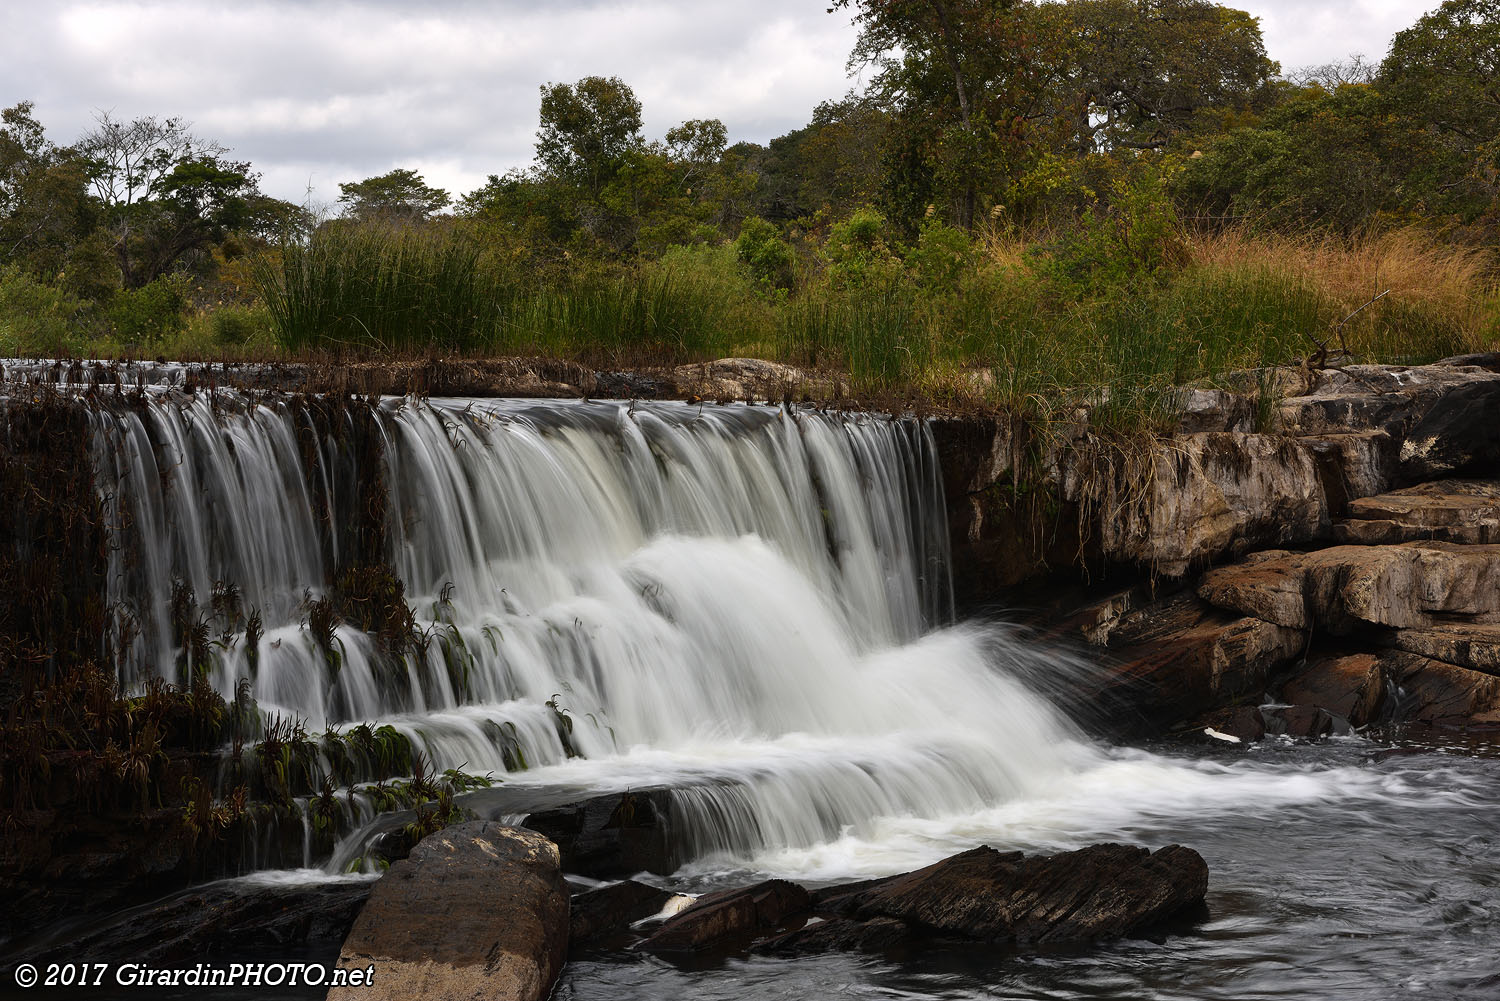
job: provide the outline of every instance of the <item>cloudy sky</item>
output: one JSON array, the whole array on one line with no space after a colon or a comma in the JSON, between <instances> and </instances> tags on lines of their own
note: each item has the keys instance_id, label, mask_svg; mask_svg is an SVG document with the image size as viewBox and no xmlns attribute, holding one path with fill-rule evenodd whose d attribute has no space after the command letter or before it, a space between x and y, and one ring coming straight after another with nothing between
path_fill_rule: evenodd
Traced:
<instances>
[{"instance_id":1,"label":"cloudy sky","mask_svg":"<svg viewBox=\"0 0 1500 1001\"><path fill-rule=\"evenodd\" d=\"M764 141L805 123L814 105L860 84L843 70L854 34L845 13L827 14L828 0L688 0L653 2L429 0L424 4L385 0L241 0L235 4L182 0L92 2L4 0L0 4L0 107L30 99L54 142L66 143L87 128L96 109L124 118L147 114L184 116L198 135L220 141L263 172L262 189L293 201L326 204L337 198L338 185L402 166L418 169L429 181L461 194L482 184L486 176L531 162L540 84L596 74L621 76L643 101L647 136L657 137L684 118L717 117L726 123L732 140ZM1393 35L1439 0L1250 0L1231 4L1260 16L1269 54L1287 70L1360 53L1379 60Z\"/></svg>"}]
</instances>

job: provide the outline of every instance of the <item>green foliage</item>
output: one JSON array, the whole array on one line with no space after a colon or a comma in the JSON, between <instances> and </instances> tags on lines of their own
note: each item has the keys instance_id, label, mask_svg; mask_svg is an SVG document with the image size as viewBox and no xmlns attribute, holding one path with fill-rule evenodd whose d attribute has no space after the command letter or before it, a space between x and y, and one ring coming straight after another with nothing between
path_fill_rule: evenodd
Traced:
<instances>
[{"instance_id":1,"label":"green foliage","mask_svg":"<svg viewBox=\"0 0 1500 1001\"><path fill-rule=\"evenodd\" d=\"M916 246L906 252L905 259L919 287L930 294L951 295L958 291L965 277L973 270L976 260L976 249L968 233L933 218L922 225Z\"/></svg>"},{"instance_id":2,"label":"green foliage","mask_svg":"<svg viewBox=\"0 0 1500 1001\"><path fill-rule=\"evenodd\" d=\"M56 286L40 283L16 265L0 265L0 357L28 356L57 357L75 353L91 332L93 312L90 305Z\"/></svg>"},{"instance_id":3,"label":"green foliage","mask_svg":"<svg viewBox=\"0 0 1500 1001\"><path fill-rule=\"evenodd\" d=\"M119 336L128 342L149 343L183 330L186 325L192 282L187 275L179 273L163 276L138 289L119 291L108 309L108 316Z\"/></svg>"},{"instance_id":4,"label":"green foliage","mask_svg":"<svg viewBox=\"0 0 1500 1001\"><path fill-rule=\"evenodd\" d=\"M505 292L480 276L481 247L451 227L418 228L380 223L359 224L341 221L324 224L304 243L288 243L281 248L279 259L264 259L256 274L257 287L270 312L280 344L289 351L316 348L398 351L451 350L472 344L494 323L498 299Z\"/></svg>"},{"instance_id":5,"label":"green foliage","mask_svg":"<svg viewBox=\"0 0 1500 1001\"><path fill-rule=\"evenodd\" d=\"M419 173L409 169L397 168L385 174L356 182L341 183L339 202L344 205L346 215L362 221L416 221L426 219L451 204L451 197L446 191L427 185Z\"/></svg>"},{"instance_id":6,"label":"green foliage","mask_svg":"<svg viewBox=\"0 0 1500 1001\"><path fill-rule=\"evenodd\" d=\"M871 208L857 209L845 220L834 225L823 249L829 281L835 288L847 290L887 288L899 275L899 262L887 239L887 221L881 213Z\"/></svg>"},{"instance_id":7,"label":"green foliage","mask_svg":"<svg viewBox=\"0 0 1500 1001\"><path fill-rule=\"evenodd\" d=\"M1070 291L1105 289L1153 278L1180 256L1178 224L1173 206L1166 195L1160 176L1153 171L1140 171L1133 177L1120 177L1114 183L1111 201L1088 206L1075 224L1050 247L1039 248L1046 270Z\"/></svg>"},{"instance_id":8,"label":"green foliage","mask_svg":"<svg viewBox=\"0 0 1500 1001\"><path fill-rule=\"evenodd\" d=\"M735 254L757 280L771 289L787 289L793 280L793 253L775 225L759 217L753 216L745 219L734 243Z\"/></svg>"}]
</instances>

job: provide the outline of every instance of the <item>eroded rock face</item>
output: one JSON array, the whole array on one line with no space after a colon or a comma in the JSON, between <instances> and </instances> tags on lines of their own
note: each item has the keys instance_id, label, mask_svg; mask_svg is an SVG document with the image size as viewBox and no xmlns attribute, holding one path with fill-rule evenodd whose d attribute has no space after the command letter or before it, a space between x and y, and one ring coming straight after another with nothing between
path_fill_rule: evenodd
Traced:
<instances>
[{"instance_id":1,"label":"eroded rock face","mask_svg":"<svg viewBox=\"0 0 1500 1001\"><path fill-rule=\"evenodd\" d=\"M548 997L568 951L569 897L555 844L534 832L479 820L450 827L426 838L379 880L342 948L340 966L374 966L373 986L334 988L328 997L340 1001L406 1001L415 997L435 1001L518 999L534 1000Z\"/></svg>"},{"instance_id":2,"label":"eroded rock face","mask_svg":"<svg viewBox=\"0 0 1500 1001\"><path fill-rule=\"evenodd\" d=\"M1121 729L1152 732L1236 701L1260 698L1276 671L1299 656L1305 645L1304 633L1251 616L1235 617L1216 613L1186 595L1160 606L1141 610L1114 635L1122 644L1111 651L1117 665L1102 700L1121 722L1139 721L1140 727L1125 725Z\"/></svg>"},{"instance_id":3,"label":"eroded rock face","mask_svg":"<svg viewBox=\"0 0 1500 1001\"><path fill-rule=\"evenodd\" d=\"M1428 628L1455 617L1478 623L1500 622L1500 545L1465 546L1439 542L1417 542L1391 546L1340 546L1305 554L1285 554L1272 559L1221 568L1205 573L1197 592L1212 604L1294 629L1321 628L1337 636L1365 627Z\"/></svg>"},{"instance_id":4,"label":"eroded rock face","mask_svg":"<svg viewBox=\"0 0 1500 1001\"><path fill-rule=\"evenodd\" d=\"M1453 480L1449 478L1354 500L1349 507L1349 518L1335 525L1336 537L1342 541L1368 545L1427 540L1469 544L1500 544L1500 480Z\"/></svg>"},{"instance_id":5,"label":"eroded rock face","mask_svg":"<svg viewBox=\"0 0 1500 1001\"><path fill-rule=\"evenodd\" d=\"M671 371L678 394L695 396L710 400L801 400L808 397L826 399L842 395L847 387L840 381L814 375L799 367L753 358L726 358L709 362L681 365Z\"/></svg>"}]
</instances>

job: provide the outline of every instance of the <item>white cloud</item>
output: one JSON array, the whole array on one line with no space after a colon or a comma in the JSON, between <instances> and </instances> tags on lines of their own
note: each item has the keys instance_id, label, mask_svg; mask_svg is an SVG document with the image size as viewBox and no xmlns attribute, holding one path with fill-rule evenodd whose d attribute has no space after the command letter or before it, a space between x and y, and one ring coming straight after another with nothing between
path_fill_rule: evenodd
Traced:
<instances>
[{"instance_id":1,"label":"white cloud","mask_svg":"<svg viewBox=\"0 0 1500 1001\"><path fill-rule=\"evenodd\" d=\"M205 0L142 0L138 2L53 2L0 5L0 105L31 98L55 141L68 141L87 128L96 108L124 117L151 114L186 117L200 135L218 140L262 171L265 190L301 202L310 179L317 199L335 199L338 184L406 165L423 171L428 180L460 194L481 184L485 176L530 163L540 85L594 74L622 76L643 102L647 134L656 137L684 118L721 117L734 140L765 141L806 122L814 105L850 89L843 67L855 35L845 14L826 14L826 0L768 0L752 5L734 0L528 3L431 2L420 7L392 0L355 2L253 0L230 7ZM1399 0L1264 0L1240 4L1261 17L1269 52L1288 69L1362 52L1378 61L1394 31L1408 25L1432 4Z\"/></svg>"}]
</instances>

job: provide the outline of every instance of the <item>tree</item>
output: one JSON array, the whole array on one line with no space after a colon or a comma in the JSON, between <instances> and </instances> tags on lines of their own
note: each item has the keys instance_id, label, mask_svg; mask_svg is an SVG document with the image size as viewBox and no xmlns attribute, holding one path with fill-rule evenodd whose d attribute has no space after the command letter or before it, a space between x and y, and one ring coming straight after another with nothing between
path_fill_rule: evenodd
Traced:
<instances>
[{"instance_id":1,"label":"tree","mask_svg":"<svg viewBox=\"0 0 1500 1001\"><path fill-rule=\"evenodd\" d=\"M89 166L74 149L57 147L46 139L45 130L33 113L33 103L24 101L0 113L0 262L19 263L36 276L50 281L61 277L70 290L90 298L105 298L120 284L119 271L107 258L107 242L94 234L100 218L96 204L88 195Z\"/></svg>"},{"instance_id":2,"label":"tree","mask_svg":"<svg viewBox=\"0 0 1500 1001\"><path fill-rule=\"evenodd\" d=\"M598 200L626 163L630 155L643 149L641 104L629 86L616 77L587 76L573 85L551 84L541 87L540 122L536 145L537 162L543 172L582 188L591 199Z\"/></svg>"},{"instance_id":3,"label":"tree","mask_svg":"<svg viewBox=\"0 0 1500 1001\"><path fill-rule=\"evenodd\" d=\"M1011 175L1039 94L1035 41L1020 17L1022 5L1015 0L835 0L831 10L852 8L860 30L849 68L876 67L870 90L895 112L889 196L910 229L924 213L923 203L930 197L951 196L960 227L971 228L981 188L997 188L1001 180Z\"/></svg>"},{"instance_id":4,"label":"tree","mask_svg":"<svg viewBox=\"0 0 1500 1001\"><path fill-rule=\"evenodd\" d=\"M1173 135L1189 130L1204 109L1248 108L1279 66L1267 57L1256 17L1204 0L1071 0L1032 6L1030 16L1039 33L1050 36L1061 63L1051 75L1056 89L1056 114L1073 117L1072 139L1080 152L1165 148Z\"/></svg>"},{"instance_id":5,"label":"tree","mask_svg":"<svg viewBox=\"0 0 1500 1001\"><path fill-rule=\"evenodd\" d=\"M255 181L248 164L226 161L227 147L195 137L184 119L147 116L124 123L109 112L98 112L95 127L82 137L76 147L88 166L91 186L103 209L125 287L138 288L167 273L185 252L200 247L230 223L200 214L234 212L229 193L244 194L254 189ZM189 219L194 210L201 211L198 217Z\"/></svg>"},{"instance_id":6,"label":"tree","mask_svg":"<svg viewBox=\"0 0 1500 1001\"><path fill-rule=\"evenodd\" d=\"M341 183L339 202L345 206L345 214L359 220L422 221L450 205L451 197L447 191L429 186L415 170L397 168L385 174L356 182Z\"/></svg>"},{"instance_id":7,"label":"tree","mask_svg":"<svg viewBox=\"0 0 1500 1001\"><path fill-rule=\"evenodd\" d=\"M1394 110L1436 132L1450 160L1450 177L1444 182L1453 190L1465 188L1471 199L1492 202L1500 193L1500 0L1449 0L1394 37L1390 52L1381 67L1379 86L1392 102Z\"/></svg>"}]
</instances>

